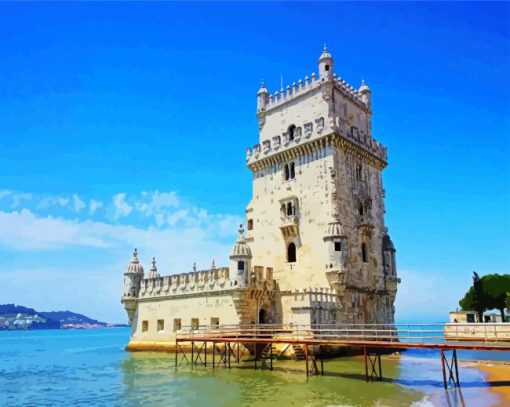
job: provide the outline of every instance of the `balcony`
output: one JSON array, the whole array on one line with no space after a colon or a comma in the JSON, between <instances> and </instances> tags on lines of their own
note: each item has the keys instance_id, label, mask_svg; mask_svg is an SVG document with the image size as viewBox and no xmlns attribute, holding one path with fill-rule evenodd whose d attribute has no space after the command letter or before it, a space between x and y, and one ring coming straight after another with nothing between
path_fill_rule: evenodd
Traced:
<instances>
[{"instance_id":1,"label":"balcony","mask_svg":"<svg viewBox=\"0 0 510 407\"><path fill-rule=\"evenodd\" d=\"M292 215L285 215L281 216L281 221L280 228L284 237L292 237L297 236L298 232L298 225L299 227L298 217L294 214Z\"/></svg>"}]
</instances>

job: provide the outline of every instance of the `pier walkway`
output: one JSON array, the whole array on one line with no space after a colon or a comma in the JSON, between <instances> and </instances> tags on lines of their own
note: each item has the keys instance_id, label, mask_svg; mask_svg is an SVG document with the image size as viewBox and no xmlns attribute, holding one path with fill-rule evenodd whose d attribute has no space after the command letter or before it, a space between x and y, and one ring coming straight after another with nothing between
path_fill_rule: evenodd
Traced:
<instances>
[{"instance_id":1,"label":"pier walkway","mask_svg":"<svg viewBox=\"0 0 510 407\"><path fill-rule=\"evenodd\" d=\"M282 356L288 349L292 348L297 358L305 361L307 375L324 375L324 358L330 348L343 348L362 351L364 355L366 381L383 380L381 354L406 349L431 349L439 351L441 362L444 387L460 387L459 372L457 357L457 350L498 351L510 351L510 323L487 323L467 324L457 323L453 324L420 324L392 325L384 324L316 325L312 326L294 325L272 325L266 324L241 326L237 325L208 326L199 328L185 327L176 333L175 354L175 367L180 366L185 361L191 365L216 366L232 367L232 363L239 365L243 352L247 350L253 355L254 368L257 369L257 361L262 359L272 371L274 358L273 351L274 345L280 345L283 349L278 356Z\"/></svg>"}]
</instances>

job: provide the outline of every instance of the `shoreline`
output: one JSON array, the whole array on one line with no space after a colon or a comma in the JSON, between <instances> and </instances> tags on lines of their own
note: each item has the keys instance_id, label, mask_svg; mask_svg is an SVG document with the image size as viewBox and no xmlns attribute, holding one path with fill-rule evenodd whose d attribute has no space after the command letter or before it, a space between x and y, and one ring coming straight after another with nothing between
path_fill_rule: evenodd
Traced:
<instances>
[{"instance_id":1,"label":"shoreline","mask_svg":"<svg viewBox=\"0 0 510 407\"><path fill-rule=\"evenodd\" d=\"M499 397L499 403L495 406L501 406L501 407L510 405L510 361L496 361L474 360L464 360L461 362L462 366L478 369L486 374L486 382L490 391Z\"/></svg>"}]
</instances>

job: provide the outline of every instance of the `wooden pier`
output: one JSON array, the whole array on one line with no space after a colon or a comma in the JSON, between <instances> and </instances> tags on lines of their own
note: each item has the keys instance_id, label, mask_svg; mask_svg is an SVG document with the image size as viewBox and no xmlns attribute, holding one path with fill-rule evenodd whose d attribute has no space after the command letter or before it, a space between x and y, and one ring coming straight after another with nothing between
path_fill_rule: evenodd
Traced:
<instances>
[{"instance_id":1,"label":"wooden pier","mask_svg":"<svg viewBox=\"0 0 510 407\"><path fill-rule=\"evenodd\" d=\"M296 325L269 325L265 324L244 326L237 325L209 326L196 329L185 327L176 333L175 350L175 367L179 366L185 361L193 366L201 365L215 368L219 366L230 368L234 365L239 365L244 351L248 350L253 356L253 365L256 370L259 359L269 362L269 369L273 370L273 345L278 344L286 345L284 353L288 348L299 349L301 357L305 362L306 375L324 375L324 357L328 348L337 347L361 351L364 355L365 375L366 381L383 380L381 354L406 349L431 349L439 351L444 387L460 387L457 351L462 350L493 351L510 351L510 324L457 324L452 328L451 324L443 325L434 324L398 325L377 324L327 325L306 326ZM476 340L466 340L462 333L469 329L487 333L483 336L478 335ZM494 325L498 325L498 329L492 329ZM454 335L457 328L458 335Z\"/></svg>"}]
</instances>

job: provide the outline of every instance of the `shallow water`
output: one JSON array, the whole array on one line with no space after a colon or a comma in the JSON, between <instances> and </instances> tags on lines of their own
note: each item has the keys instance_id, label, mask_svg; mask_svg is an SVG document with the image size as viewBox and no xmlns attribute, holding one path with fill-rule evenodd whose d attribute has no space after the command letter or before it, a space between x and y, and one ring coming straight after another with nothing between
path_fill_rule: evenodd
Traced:
<instances>
[{"instance_id":1,"label":"shallow water","mask_svg":"<svg viewBox=\"0 0 510 407\"><path fill-rule=\"evenodd\" d=\"M445 391L442 386L442 376L439 358L436 353L415 351L410 352L395 360L383 360L384 382L368 383L364 382L364 366L362 358L342 358L324 361L326 376L306 378L303 361L278 361L274 363L275 370L253 370L250 364L243 368L192 368L184 365L175 370L173 354L148 352L138 353L125 353L124 348L129 338L129 330L124 328L95 330L69 330L10 332L0 332L0 406L57 406L61 405L120 406L240 406L391 406L464 405L490 406L496 404L497 398L486 386L485 374L473 368L461 367L460 374L462 389ZM477 358L472 354L465 354L469 358Z\"/></svg>"}]
</instances>

